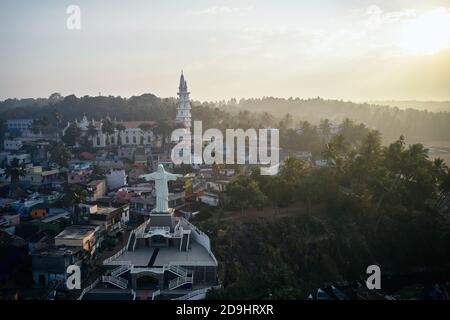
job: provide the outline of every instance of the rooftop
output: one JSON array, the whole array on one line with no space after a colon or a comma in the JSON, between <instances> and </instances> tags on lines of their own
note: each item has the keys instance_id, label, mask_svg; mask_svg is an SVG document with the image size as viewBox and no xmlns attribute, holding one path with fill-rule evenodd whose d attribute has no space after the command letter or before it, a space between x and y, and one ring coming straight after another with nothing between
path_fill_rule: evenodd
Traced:
<instances>
[{"instance_id":1,"label":"rooftop","mask_svg":"<svg viewBox=\"0 0 450 320\"><path fill-rule=\"evenodd\" d=\"M79 247L58 246L50 245L52 246L47 246L36 250L32 253L33 255L46 256L50 256L54 257L68 255L73 255L79 252L83 248Z\"/></svg>"},{"instance_id":2,"label":"rooftop","mask_svg":"<svg viewBox=\"0 0 450 320\"><path fill-rule=\"evenodd\" d=\"M68 239L82 239L90 235L95 232L98 228L98 226L88 225L73 225L66 228L54 238L63 239L61 238Z\"/></svg>"},{"instance_id":3,"label":"rooftop","mask_svg":"<svg viewBox=\"0 0 450 320\"><path fill-rule=\"evenodd\" d=\"M216 262L211 256L206 249L191 238L190 249L187 251L181 251L175 247L159 248L139 247L134 251L126 251L115 260L120 261L130 261L136 267L147 267L155 250L156 250L156 258L153 263L153 267L161 267L170 263L171 264L184 266L191 265L195 265L216 266Z\"/></svg>"}]
</instances>

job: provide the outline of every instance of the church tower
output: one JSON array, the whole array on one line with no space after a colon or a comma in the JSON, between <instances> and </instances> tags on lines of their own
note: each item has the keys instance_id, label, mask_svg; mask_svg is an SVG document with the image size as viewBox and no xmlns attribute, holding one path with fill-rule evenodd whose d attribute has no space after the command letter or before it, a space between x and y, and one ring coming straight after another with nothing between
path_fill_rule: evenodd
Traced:
<instances>
[{"instance_id":1,"label":"church tower","mask_svg":"<svg viewBox=\"0 0 450 320\"><path fill-rule=\"evenodd\" d=\"M184 78L183 71L181 74L179 87L178 98L177 109L176 122L181 124L190 131L191 125L191 107L189 98L189 94L187 87L187 83Z\"/></svg>"}]
</instances>

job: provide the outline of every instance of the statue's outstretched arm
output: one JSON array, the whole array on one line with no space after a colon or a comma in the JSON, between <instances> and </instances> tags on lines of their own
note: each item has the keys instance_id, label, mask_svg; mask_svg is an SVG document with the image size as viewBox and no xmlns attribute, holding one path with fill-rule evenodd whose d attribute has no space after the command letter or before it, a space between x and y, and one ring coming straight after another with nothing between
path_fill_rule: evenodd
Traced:
<instances>
[{"instance_id":1,"label":"statue's outstretched arm","mask_svg":"<svg viewBox=\"0 0 450 320\"><path fill-rule=\"evenodd\" d=\"M146 180L147 181L151 180L155 180L159 178L157 172L153 172L155 173L140 175L139 178L142 178Z\"/></svg>"},{"instance_id":2,"label":"statue's outstretched arm","mask_svg":"<svg viewBox=\"0 0 450 320\"><path fill-rule=\"evenodd\" d=\"M166 172L167 178L168 180L173 181L178 179L176 178L180 178L184 176L180 174L174 174Z\"/></svg>"}]
</instances>

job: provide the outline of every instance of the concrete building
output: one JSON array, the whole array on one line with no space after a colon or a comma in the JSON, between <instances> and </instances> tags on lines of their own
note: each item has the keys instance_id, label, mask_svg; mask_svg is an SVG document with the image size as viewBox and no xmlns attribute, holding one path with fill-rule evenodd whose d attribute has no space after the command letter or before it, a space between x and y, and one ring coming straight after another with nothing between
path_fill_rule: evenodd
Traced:
<instances>
[{"instance_id":1,"label":"concrete building","mask_svg":"<svg viewBox=\"0 0 450 320\"><path fill-rule=\"evenodd\" d=\"M106 175L106 183L108 190L112 190L117 189L123 186L127 185L127 176L124 169L113 169L108 173Z\"/></svg>"},{"instance_id":2,"label":"concrete building","mask_svg":"<svg viewBox=\"0 0 450 320\"><path fill-rule=\"evenodd\" d=\"M79 247L88 252L92 254L96 251L97 247L96 236L99 230L99 226L89 225L72 225L65 229L54 238L56 246Z\"/></svg>"},{"instance_id":3,"label":"concrete building","mask_svg":"<svg viewBox=\"0 0 450 320\"><path fill-rule=\"evenodd\" d=\"M31 185L39 186L42 185L50 184L61 180L61 174L59 169L44 169L43 167L39 166L34 166L27 170L27 172L25 176L22 180L29 181Z\"/></svg>"},{"instance_id":4,"label":"concrete building","mask_svg":"<svg viewBox=\"0 0 450 320\"><path fill-rule=\"evenodd\" d=\"M88 201L94 201L106 195L107 187L106 189L106 184L105 180L95 180L88 183L87 186L88 195L87 198Z\"/></svg>"},{"instance_id":5,"label":"concrete building","mask_svg":"<svg viewBox=\"0 0 450 320\"><path fill-rule=\"evenodd\" d=\"M21 118L23 119L9 119L6 124L7 126L7 130L9 134L23 136L27 136L32 134L33 119Z\"/></svg>"},{"instance_id":6,"label":"concrete building","mask_svg":"<svg viewBox=\"0 0 450 320\"><path fill-rule=\"evenodd\" d=\"M36 250L31 253L32 261L32 266L33 282L36 287L50 287L59 284L65 286L67 278L67 267L71 265L76 265L81 266L83 259L83 251L81 247L73 246L68 247L64 246L47 246Z\"/></svg>"},{"instance_id":7,"label":"concrete building","mask_svg":"<svg viewBox=\"0 0 450 320\"><path fill-rule=\"evenodd\" d=\"M4 150L12 151L16 151L21 149L23 146L22 141L17 139L12 140L6 139L4 141Z\"/></svg>"}]
</instances>

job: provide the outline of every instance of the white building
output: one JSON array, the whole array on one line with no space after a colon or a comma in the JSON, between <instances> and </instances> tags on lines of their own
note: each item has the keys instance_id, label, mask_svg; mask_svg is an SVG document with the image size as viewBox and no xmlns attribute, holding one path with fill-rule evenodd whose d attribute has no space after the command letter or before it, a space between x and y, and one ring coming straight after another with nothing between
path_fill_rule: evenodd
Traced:
<instances>
[{"instance_id":1,"label":"white building","mask_svg":"<svg viewBox=\"0 0 450 320\"><path fill-rule=\"evenodd\" d=\"M191 126L191 108L188 89L187 87L187 83L182 72L180 79L179 89L178 96L177 109L176 122L182 124L186 128L190 130Z\"/></svg>"},{"instance_id":2,"label":"white building","mask_svg":"<svg viewBox=\"0 0 450 320\"><path fill-rule=\"evenodd\" d=\"M18 134L22 136L32 135L32 131L33 119L10 119L8 120L7 121L7 129L10 134Z\"/></svg>"},{"instance_id":3,"label":"white building","mask_svg":"<svg viewBox=\"0 0 450 320\"><path fill-rule=\"evenodd\" d=\"M4 149L7 150L17 151L17 150L21 149L23 145L21 140L4 140Z\"/></svg>"},{"instance_id":4,"label":"white building","mask_svg":"<svg viewBox=\"0 0 450 320\"><path fill-rule=\"evenodd\" d=\"M63 130L63 136L70 125L73 124L77 125L80 129L82 135L87 136L91 140L94 147L99 148L103 148L110 145L135 146L142 145L146 146L151 145L154 143L156 137L151 130L143 130L139 127L142 123L151 126L155 126L155 122L151 121L113 121L114 125L122 125L125 129L120 131L115 129L113 134L107 134L102 132L102 127L104 120L97 121L93 120L89 121L85 115L84 115L81 121L76 120L72 123L69 122ZM97 132L93 137L89 132L90 127L94 127Z\"/></svg>"},{"instance_id":5,"label":"white building","mask_svg":"<svg viewBox=\"0 0 450 320\"><path fill-rule=\"evenodd\" d=\"M108 190L113 190L121 187L126 185L127 183L127 176L124 169L120 169L116 170L112 169L109 173L106 174L106 182Z\"/></svg>"}]
</instances>

